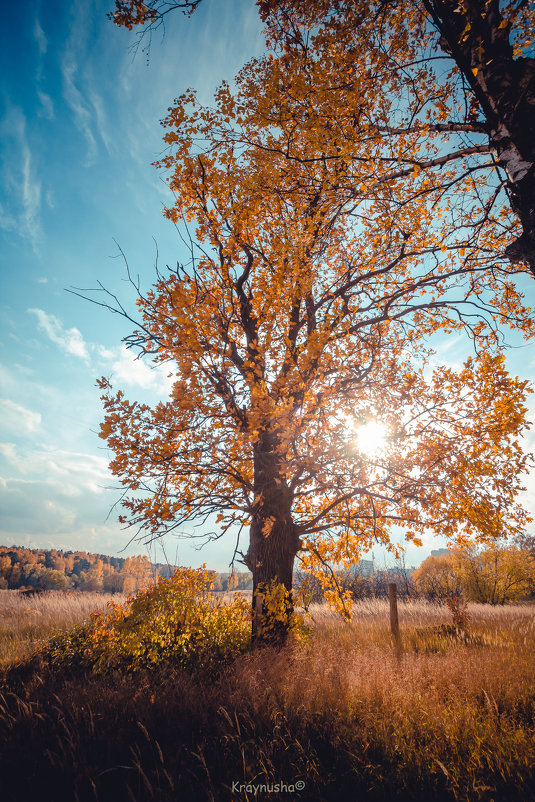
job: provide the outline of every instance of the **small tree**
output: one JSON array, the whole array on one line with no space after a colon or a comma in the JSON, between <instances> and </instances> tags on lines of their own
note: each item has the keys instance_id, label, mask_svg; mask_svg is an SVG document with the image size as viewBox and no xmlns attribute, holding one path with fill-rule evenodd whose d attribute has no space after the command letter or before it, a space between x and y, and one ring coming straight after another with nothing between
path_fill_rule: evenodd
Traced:
<instances>
[{"instance_id":1,"label":"small tree","mask_svg":"<svg viewBox=\"0 0 535 802\"><path fill-rule=\"evenodd\" d=\"M442 601L448 598L462 597L463 593L463 584L458 565L458 557L452 552L446 555L428 557L414 573L413 580L417 591L431 600Z\"/></svg>"},{"instance_id":2,"label":"small tree","mask_svg":"<svg viewBox=\"0 0 535 802\"><path fill-rule=\"evenodd\" d=\"M58 590L66 590L72 587L72 583L62 570L51 569L47 569L43 575L39 585L45 589Z\"/></svg>"},{"instance_id":3,"label":"small tree","mask_svg":"<svg viewBox=\"0 0 535 802\"><path fill-rule=\"evenodd\" d=\"M472 549L463 553L459 561L459 571L467 598L476 602L487 603L494 605L517 601L529 595L535 586L535 564L529 552L515 547L496 547L480 550Z\"/></svg>"}]
</instances>

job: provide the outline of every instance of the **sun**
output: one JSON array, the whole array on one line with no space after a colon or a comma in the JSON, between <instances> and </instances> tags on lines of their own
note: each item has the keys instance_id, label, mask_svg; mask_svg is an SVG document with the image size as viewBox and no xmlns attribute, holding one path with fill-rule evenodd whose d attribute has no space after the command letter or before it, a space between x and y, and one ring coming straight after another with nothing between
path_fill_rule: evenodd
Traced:
<instances>
[{"instance_id":1,"label":"sun","mask_svg":"<svg viewBox=\"0 0 535 802\"><path fill-rule=\"evenodd\" d=\"M374 456L381 452L386 446L388 431L385 425L379 422L371 420L364 424L355 427L356 445L359 451L365 455L370 456Z\"/></svg>"}]
</instances>

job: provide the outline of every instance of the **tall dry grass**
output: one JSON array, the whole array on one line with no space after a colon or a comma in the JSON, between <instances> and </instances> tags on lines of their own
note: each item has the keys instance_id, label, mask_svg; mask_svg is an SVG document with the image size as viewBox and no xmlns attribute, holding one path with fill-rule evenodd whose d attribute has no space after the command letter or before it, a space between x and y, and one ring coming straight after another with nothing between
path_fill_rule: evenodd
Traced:
<instances>
[{"instance_id":1,"label":"tall dry grass","mask_svg":"<svg viewBox=\"0 0 535 802\"><path fill-rule=\"evenodd\" d=\"M29 657L41 641L61 629L67 629L88 619L93 610L104 608L109 600L123 601L126 596L79 592L48 591L28 596L16 591L0 590L0 669Z\"/></svg>"},{"instance_id":2,"label":"tall dry grass","mask_svg":"<svg viewBox=\"0 0 535 802\"><path fill-rule=\"evenodd\" d=\"M232 802L257 799L348 800L535 800L535 607L524 605L496 608L472 604L468 637L455 637L442 626L451 620L447 609L421 602L398 605L403 649L399 657L391 646L387 602L366 601L356 604L354 621L347 623L321 607L311 608L312 635L280 651L262 650L239 657L222 676L187 674L171 667L127 676L60 676L36 665L30 674L18 671L6 678L0 701L0 774L4 799L79 800L136 800ZM291 793L254 793L254 786L300 782L305 786Z\"/></svg>"}]
</instances>

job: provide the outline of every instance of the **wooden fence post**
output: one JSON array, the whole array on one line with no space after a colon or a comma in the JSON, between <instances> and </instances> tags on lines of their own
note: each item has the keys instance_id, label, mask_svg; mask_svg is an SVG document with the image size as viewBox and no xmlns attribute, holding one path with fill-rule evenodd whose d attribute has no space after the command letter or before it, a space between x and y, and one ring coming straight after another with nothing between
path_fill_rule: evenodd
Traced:
<instances>
[{"instance_id":1,"label":"wooden fence post","mask_svg":"<svg viewBox=\"0 0 535 802\"><path fill-rule=\"evenodd\" d=\"M397 602L397 587L396 583L389 583L390 620L390 625L393 642L396 652L399 656L401 652L401 640L399 626Z\"/></svg>"}]
</instances>

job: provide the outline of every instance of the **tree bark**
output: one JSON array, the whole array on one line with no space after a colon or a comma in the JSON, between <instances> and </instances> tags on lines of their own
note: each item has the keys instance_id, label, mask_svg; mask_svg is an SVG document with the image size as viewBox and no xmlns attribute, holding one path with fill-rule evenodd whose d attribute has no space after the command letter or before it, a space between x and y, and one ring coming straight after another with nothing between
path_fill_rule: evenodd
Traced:
<instances>
[{"instance_id":1,"label":"tree bark","mask_svg":"<svg viewBox=\"0 0 535 802\"><path fill-rule=\"evenodd\" d=\"M440 45L454 59L471 88L485 118L489 142L507 176L507 186L511 207L522 226L522 234L506 250L505 254L513 263L520 262L526 264L535 277L535 59L528 57L515 58L509 38L509 27L500 13L499 0L466 0L461 14L457 0L424 0L424 5L441 35Z\"/></svg>"},{"instance_id":2,"label":"tree bark","mask_svg":"<svg viewBox=\"0 0 535 802\"><path fill-rule=\"evenodd\" d=\"M252 642L254 647L265 644L282 645L286 641L293 614L292 586L294 561L300 546L297 528L292 519L291 508L292 501L290 492L280 470L280 465L273 448L274 444L266 435L254 457L255 481L255 504L250 531L250 545L244 561L253 575L252 624Z\"/></svg>"}]
</instances>

